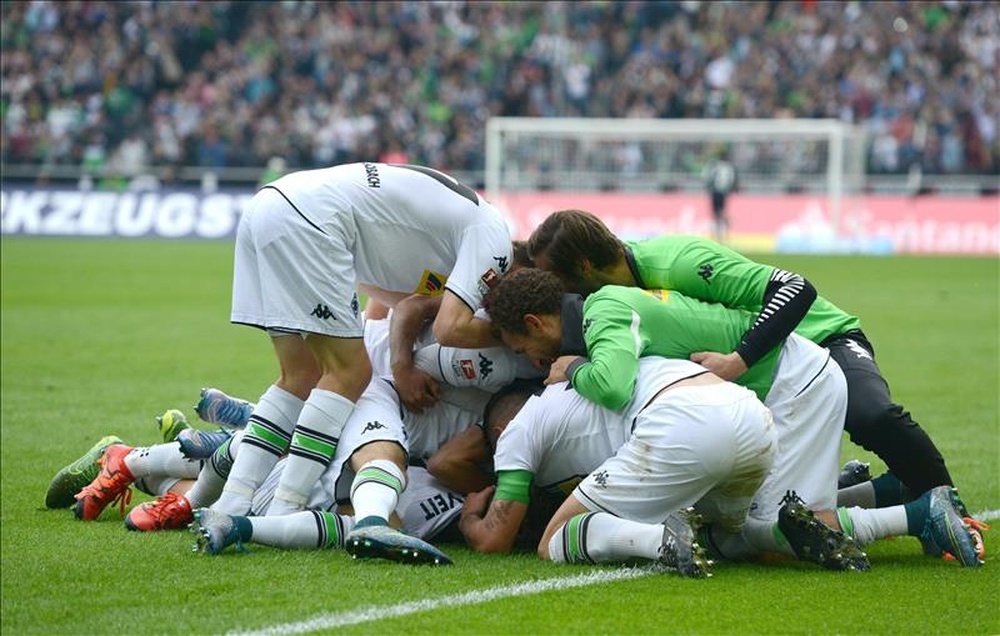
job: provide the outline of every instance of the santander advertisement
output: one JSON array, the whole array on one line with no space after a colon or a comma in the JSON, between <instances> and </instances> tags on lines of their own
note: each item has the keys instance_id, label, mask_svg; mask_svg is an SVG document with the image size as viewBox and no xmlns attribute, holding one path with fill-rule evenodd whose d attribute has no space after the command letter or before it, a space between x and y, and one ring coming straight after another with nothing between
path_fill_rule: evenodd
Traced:
<instances>
[{"instance_id":1,"label":"santander advertisement","mask_svg":"<svg viewBox=\"0 0 1000 636\"><path fill-rule=\"evenodd\" d=\"M844 198L837 214L825 197L805 195L734 195L729 198L726 209L730 224L727 240L740 250L833 253L892 253L1000 255L1000 196L974 197L900 196ZM0 193L3 235L229 239L234 236L241 212L253 192L248 190L221 190L207 195L196 189L171 188L150 192L111 192L5 186ZM639 238L667 233L680 233L713 236L708 196L696 194L641 194L570 192L507 194L494 201L508 217L514 237L523 239L552 211L570 208L585 209L601 217L622 238Z\"/></svg>"},{"instance_id":2,"label":"santander advertisement","mask_svg":"<svg viewBox=\"0 0 1000 636\"><path fill-rule=\"evenodd\" d=\"M837 215L826 198L806 195L784 195L762 196L733 194L726 203L726 215L729 220L728 240L736 246L759 251L842 253L919 253L1000 255L1000 196L981 197L893 196L844 198ZM553 210L572 208L587 210L599 216L619 236L632 239L670 233L694 234L712 236L712 219L708 197L695 194L637 194L548 192L504 195L497 202L509 214L515 238L526 238L534 227Z\"/></svg>"}]
</instances>

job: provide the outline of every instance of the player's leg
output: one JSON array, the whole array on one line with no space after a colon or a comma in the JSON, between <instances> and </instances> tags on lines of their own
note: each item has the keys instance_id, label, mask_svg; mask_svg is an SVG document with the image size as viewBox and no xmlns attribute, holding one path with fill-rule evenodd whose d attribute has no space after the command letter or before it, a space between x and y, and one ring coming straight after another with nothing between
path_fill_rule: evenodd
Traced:
<instances>
[{"instance_id":1,"label":"player's leg","mask_svg":"<svg viewBox=\"0 0 1000 636\"><path fill-rule=\"evenodd\" d=\"M253 543L283 548L343 548L345 536L354 528L354 516L324 510L312 510L280 516L231 516L204 509L196 511L193 531L198 537L198 550L210 554L217 554L230 545L242 545ZM462 497L444 487L423 468L414 467L409 469L411 483L400 495L397 507L403 530L414 537L428 539L446 530L457 521L462 505ZM272 473L259 489L254 499L253 511L266 510L286 460L280 460Z\"/></svg>"},{"instance_id":2,"label":"player's leg","mask_svg":"<svg viewBox=\"0 0 1000 636\"><path fill-rule=\"evenodd\" d=\"M766 403L772 411L778 431L779 451L772 470L756 495L741 537L757 552L778 552L803 558L834 569L866 569L866 559L843 533L832 533L808 515L788 517L782 527L778 512L789 499L803 500L802 510L831 510L835 509L840 441L847 398L846 382L842 371L823 349L793 335L786 340L779 369ZM824 546L822 553L817 552L816 545ZM836 554L847 555L838 560Z\"/></svg>"},{"instance_id":3,"label":"player's leg","mask_svg":"<svg viewBox=\"0 0 1000 636\"><path fill-rule=\"evenodd\" d=\"M226 438L203 463L196 480L188 488L181 490L174 488L168 493L163 493L156 500L139 505L130 512L125 522L128 529L138 531L154 531L184 527L192 521L192 511L200 507L209 505L217 500L222 491L244 432L238 430L231 436Z\"/></svg>"},{"instance_id":4,"label":"player's leg","mask_svg":"<svg viewBox=\"0 0 1000 636\"><path fill-rule=\"evenodd\" d=\"M971 525L971 520L964 520L958 506L958 500L953 487L940 486L905 504L874 509L866 509L858 507L838 508L835 520L825 520L835 528L839 527L860 545L864 546L878 539L895 536L909 535L919 538L922 544L934 546L936 555L946 553L966 567L981 566L983 546L979 528Z\"/></svg>"},{"instance_id":5,"label":"player's leg","mask_svg":"<svg viewBox=\"0 0 1000 636\"><path fill-rule=\"evenodd\" d=\"M214 505L226 513L242 514L248 511L254 491L289 445L292 431L307 398L320 376L320 365L299 334L313 330L324 331L322 319L309 313L317 300L335 297L323 283L323 276L336 281L323 256L331 247L329 237L308 224L277 191L265 188L253 196L240 220L235 243L231 321L268 330L279 365L279 378L259 399L248 422L245 447L234 463L222 495ZM340 259L349 262L349 255Z\"/></svg>"},{"instance_id":6,"label":"player's leg","mask_svg":"<svg viewBox=\"0 0 1000 636\"><path fill-rule=\"evenodd\" d=\"M403 562L442 565L451 563L450 559L435 547L416 537L412 537L389 526L389 517L396 508L401 494L406 486L406 453L398 442L378 441L361 446L351 457L351 463L355 473L351 486L351 502L354 509L356 522L354 529L349 533L345 548L356 558L383 558Z\"/></svg>"},{"instance_id":7,"label":"player's leg","mask_svg":"<svg viewBox=\"0 0 1000 636\"><path fill-rule=\"evenodd\" d=\"M272 334L272 344L279 363L280 375L278 381L267 389L257 402L246 425L241 451L235 458L221 495L212 507L228 514L243 514L249 510L253 494L281 456L288 450L295 424L311 391L319 377L319 366L310 348L299 334Z\"/></svg>"},{"instance_id":8,"label":"player's leg","mask_svg":"<svg viewBox=\"0 0 1000 636\"><path fill-rule=\"evenodd\" d=\"M240 551L246 543L254 543L287 549L329 549L342 547L345 535L353 525L352 517L331 512L308 510L288 515L257 517L225 514L206 508L195 511L191 531L197 538L196 549L206 554L218 554L232 544Z\"/></svg>"},{"instance_id":9,"label":"player's leg","mask_svg":"<svg viewBox=\"0 0 1000 636\"><path fill-rule=\"evenodd\" d=\"M847 379L849 396L845 428L853 442L876 454L885 462L889 469L913 494L925 492L937 486L954 485L941 454L925 431L916 423L905 409L892 401L889 388L876 363L870 343L861 335L854 337L847 335L824 343L843 370ZM892 505L901 503L899 489L884 489L873 493L878 505Z\"/></svg>"},{"instance_id":10,"label":"player's leg","mask_svg":"<svg viewBox=\"0 0 1000 636\"><path fill-rule=\"evenodd\" d=\"M95 520L111 502L120 502L122 515L131 497L131 485L138 479L165 477L176 478L195 478L201 466L200 462L188 458L182 453L178 441L146 447L130 447L123 444L113 444L105 450L99 461L101 469L96 478L76 495L75 516L82 520Z\"/></svg>"},{"instance_id":11,"label":"player's leg","mask_svg":"<svg viewBox=\"0 0 1000 636\"><path fill-rule=\"evenodd\" d=\"M623 519L609 513L592 511L576 498L575 493L570 495L553 516L538 546L538 554L540 558L558 563L578 563L587 564L630 561L636 559L652 560L676 569L684 576L697 577L706 576L712 564L704 555L694 538L697 531L697 516L688 510L669 514L663 523L645 523Z\"/></svg>"},{"instance_id":12,"label":"player's leg","mask_svg":"<svg viewBox=\"0 0 1000 636\"><path fill-rule=\"evenodd\" d=\"M355 406L371 379L371 366L362 337L334 337L310 333L305 340L319 364L323 374L310 393L298 417L289 448L289 458L268 514L287 514L305 509L310 492L333 458L339 438Z\"/></svg>"}]
</instances>

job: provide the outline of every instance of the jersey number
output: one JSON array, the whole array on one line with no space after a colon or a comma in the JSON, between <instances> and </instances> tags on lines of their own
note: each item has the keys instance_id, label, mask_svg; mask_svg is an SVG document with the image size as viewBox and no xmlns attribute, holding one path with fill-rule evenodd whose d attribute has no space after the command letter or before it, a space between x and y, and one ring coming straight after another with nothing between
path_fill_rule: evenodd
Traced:
<instances>
[{"instance_id":1,"label":"jersey number","mask_svg":"<svg viewBox=\"0 0 1000 636\"><path fill-rule=\"evenodd\" d=\"M416 171L426 175L436 180L447 188L465 198L478 206L479 200L474 190L468 186L459 182L444 174L433 169L427 167L408 164L388 164L395 167L407 169Z\"/></svg>"}]
</instances>

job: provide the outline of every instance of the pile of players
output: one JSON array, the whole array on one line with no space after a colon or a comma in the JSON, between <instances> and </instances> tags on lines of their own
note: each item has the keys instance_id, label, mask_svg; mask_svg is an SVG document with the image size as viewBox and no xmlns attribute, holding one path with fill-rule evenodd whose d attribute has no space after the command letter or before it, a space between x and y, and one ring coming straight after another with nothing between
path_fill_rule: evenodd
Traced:
<instances>
[{"instance_id":1,"label":"pile of players","mask_svg":"<svg viewBox=\"0 0 1000 636\"><path fill-rule=\"evenodd\" d=\"M576 209L554 212L522 243L512 243L504 217L473 190L438 171L414 165L358 163L289 174L257 191L244 213L237 233L231 321L264 329L279 361L280 377L253 403L205 389L196 410L203 419L230 429L214 434L187 427L182 413L170 410L159 419L166 443L139 449L107 437L52 481L46 503L51 507L72 506L78 519L93 520L117 500L124 514L133 484L158 498L131 509L124 523L134 531L192 528L200 551L213 555L251 542L287 548L344 548L355 557L437 564L452 562L430 539L460 537L478 552L506 552L526 545L554 563L597 563L646 559L690 577L708 576L714 559L744 560L781 552L838 571L870 568L863 546L887 535L916 535L927 553L974 567L982 564L981 524L970 517L933 442L902 407L893 403L858 319L827 301L800 275L749 260L720 244L693 236L669 236L641 241L621 241L594 215ZM871 480L863 464L838 474L841 434L846 430L852 440L883 459L889 472ZM362 312L359 291L369 298Z\"/></svg>"}]
</instances>

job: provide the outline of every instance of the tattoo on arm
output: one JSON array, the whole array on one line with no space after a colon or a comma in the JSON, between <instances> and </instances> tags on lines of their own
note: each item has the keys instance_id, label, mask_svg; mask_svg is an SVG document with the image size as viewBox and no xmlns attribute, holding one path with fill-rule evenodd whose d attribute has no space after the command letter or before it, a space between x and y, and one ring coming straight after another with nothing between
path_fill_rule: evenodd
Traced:
<instances>
[{"instance_id":1,"label":"tattoo on arm","mask_svg":"<svg viewBox=\"0 0 1000 636\"><path fill-rule=\"evenodd\" d=\"M487 513L484 522L490 531L494 530L503 525L508 519L510 512L510 506L512 502L507 500L494 500Z\"/></svg>"}]
</instances>

